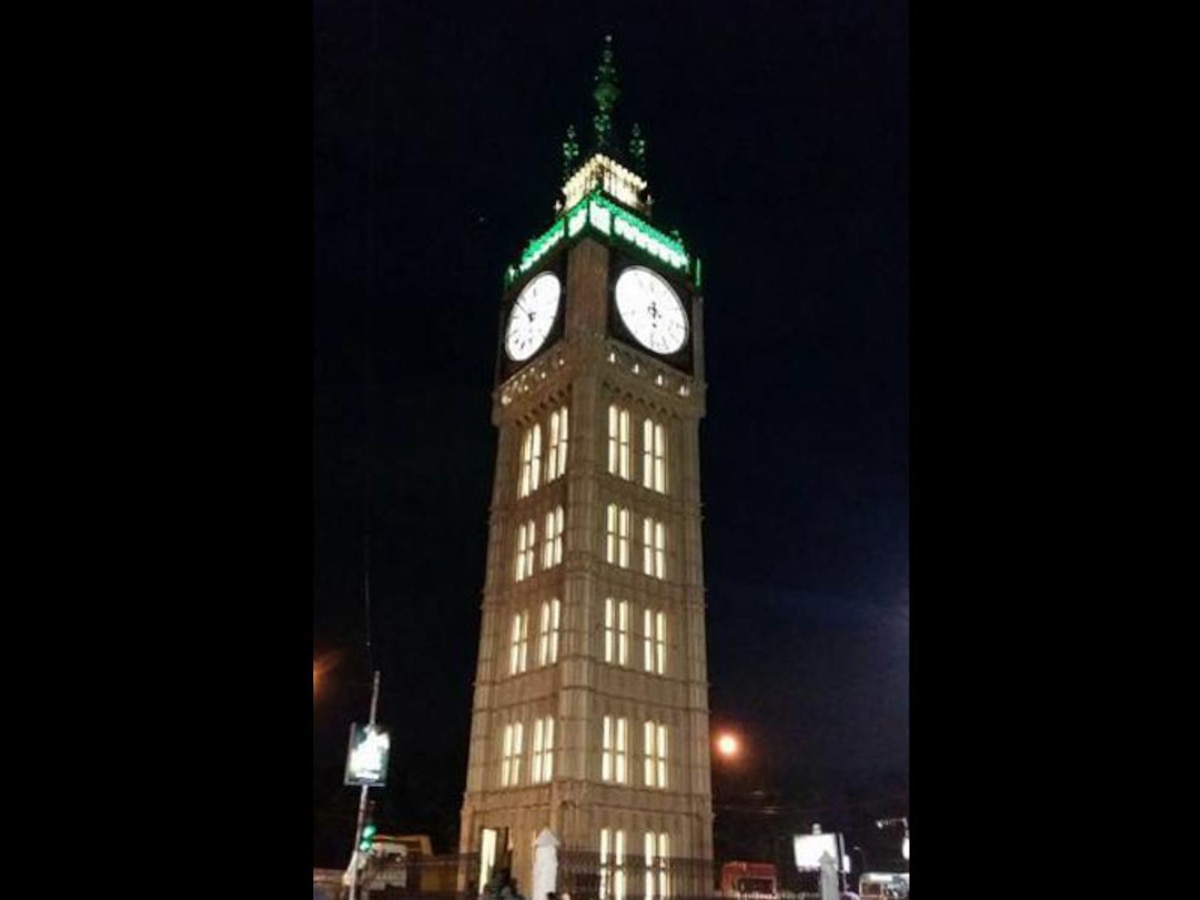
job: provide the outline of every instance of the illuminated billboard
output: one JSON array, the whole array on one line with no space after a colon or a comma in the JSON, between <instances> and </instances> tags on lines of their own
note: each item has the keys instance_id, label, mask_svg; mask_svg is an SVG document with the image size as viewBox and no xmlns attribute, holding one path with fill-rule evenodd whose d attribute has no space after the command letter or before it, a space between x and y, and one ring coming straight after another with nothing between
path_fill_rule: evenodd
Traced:
<instances>
[{"instance_id":1,"label":"illuminated billboard","mask_svg":"<svg viewBox=\"0 0 1200 900\"><path fill-rule=\"evenodd\" d=\"M843 849L842 834L832 833L797 835L794 839L794 855L797 868L801 870L817 870L821 868L820 859L825 852L832 857L836 868L843 872L849 872L848 858Z\"/></svg>"},{"instance_id":2,"label":"illuminated billboard","mask_svg":"<svg viewBox=\"0 0 1200 900\"><path fill-rule=\"evenodd\" d=\"M345 784L360 786L383 786L386 782L386 778L390 744L388 733L378 726L352 724L345 775Z\"/></svg>"}]
</instances>

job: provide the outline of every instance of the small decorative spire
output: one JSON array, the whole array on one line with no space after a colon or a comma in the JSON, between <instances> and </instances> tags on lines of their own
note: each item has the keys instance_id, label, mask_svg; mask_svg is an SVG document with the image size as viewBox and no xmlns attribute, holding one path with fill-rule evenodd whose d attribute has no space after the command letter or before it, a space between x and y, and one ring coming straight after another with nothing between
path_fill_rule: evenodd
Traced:
<instances>
[{"instance_id":1,"label":"small decorative spire","mask_svg":"<svg viewBox=\"0 0 1200 900\"><path fill-rule=\"evenodd\" d=\"M596 137L596 146L598 150L606 150L610 145L612 137L612 110L619 93L616 69L613 63L612 36L607 35L600 65L595 76L596 85L593 95L599 108L593 119Z\"/></svg>"},{"instance_id":2,"label":"small decorative spire","mask_svg":"<svg viewBox=\"0 0 1200 900\"><path fill-rule=\"evenodd\" d=\"M580 147L576 137L574 125L568 126L566 139L562 144L563 156L564 178L570 176L574 170L580 153Z\"/></svg>"},{"instance_id":3,"label":"small decorative spire","mask_svg":"<svg viewBox=\"0 0 1200 900\"><path fill-rule=\"evenodd\" d=\"M635 123L632 127L632 134L629 145L630 154L633 161L638 170L644 175L646 168L646 142L641 133L639 124Z\"/></svg>"}]
</instances>

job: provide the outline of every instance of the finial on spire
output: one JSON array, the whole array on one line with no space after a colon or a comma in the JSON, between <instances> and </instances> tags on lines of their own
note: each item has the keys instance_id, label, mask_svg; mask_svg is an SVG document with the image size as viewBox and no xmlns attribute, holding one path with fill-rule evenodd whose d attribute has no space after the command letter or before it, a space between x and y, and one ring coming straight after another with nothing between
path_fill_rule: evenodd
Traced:
<instances>
[{"instance_id":1,"label":"finial on spire","mask_svg":"<svg viewBox=\"0 0 1200 900\"><path fill-rule=\"evenodd\" d=\"M612 36L607 34L600 64L595 77L596 85L593 95L599 108L593 119L595 129L597 149L603 150L609 147L612 136L612 109L619 94L616 69L613 63Z\"/></svg>"},{"instance_id":2,"label":"finial on spire","mask_svg":"<svg viewBox=\"0 0 1200 900\"><path fill-rule=\"evenodd\" d=\"M566 139L563 143L563 171L564 177L569 176L573 172L580 154L580 147L576 137L574 125L568 126Z\"/></svg>"},{"instance_id":3,"label":"finial on spire","mask_svg":"<svg viewBox=\"0 0 1200 900\"><path fill-rule=\"evenodd\" d=\"M646 167L646 142L641 133L639 124L635 123L632 127L632 131L629 146L630 155L636 167L644 174Z\"/></svg>"}]
</instances>

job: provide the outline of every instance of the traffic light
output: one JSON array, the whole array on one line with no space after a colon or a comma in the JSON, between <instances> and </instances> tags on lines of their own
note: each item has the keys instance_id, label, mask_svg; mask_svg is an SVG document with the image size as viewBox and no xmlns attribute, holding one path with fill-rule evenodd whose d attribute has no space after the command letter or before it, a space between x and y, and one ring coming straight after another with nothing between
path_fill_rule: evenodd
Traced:
<instances>
[{"instance_id":1,"label":"traffic light","mask_svg":"<svg viewBox=\"0 0 1200 900\"><path fill-rule=\"evenodd\" d=\"M359 850L364 853L370 852L372 848L376 832L378 827L373 823L367 822L363 827L359 846Z\"/></svg>"}]
</instances>

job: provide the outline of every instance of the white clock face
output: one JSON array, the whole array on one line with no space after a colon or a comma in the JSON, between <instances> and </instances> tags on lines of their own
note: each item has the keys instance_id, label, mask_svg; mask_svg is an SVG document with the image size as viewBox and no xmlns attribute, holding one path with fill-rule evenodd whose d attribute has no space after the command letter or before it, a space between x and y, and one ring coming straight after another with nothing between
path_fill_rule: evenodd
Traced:
<instances>
[{"instance_id":1,"label":"white clock face","mask_svg":"<svg viewBox=\"0 0 1200 900\"><path fill-rule=\"evenodd\" d=\"M561 285L557 276L550 272L543 272L530 281L521 292L511 310L506 331L505 348L510 359L519 362L529 359L543 345L553 326L557 315L561 293Z\"/></svg>"},{"instance_id":2,"label":"white clock face","mask_svg":"<svg viewBox=\"0 0 1200 900\"><path fill-rule=\"evenodd\" d=\"M618 278L615 287L615 302L622 320L634 338L651 351L660 354L674 354L684 346L688 335L688 325L686 312L678 296L666 280L651 270L640 266L632 266L625 269Z\"/></svg>"}]
</instances>

